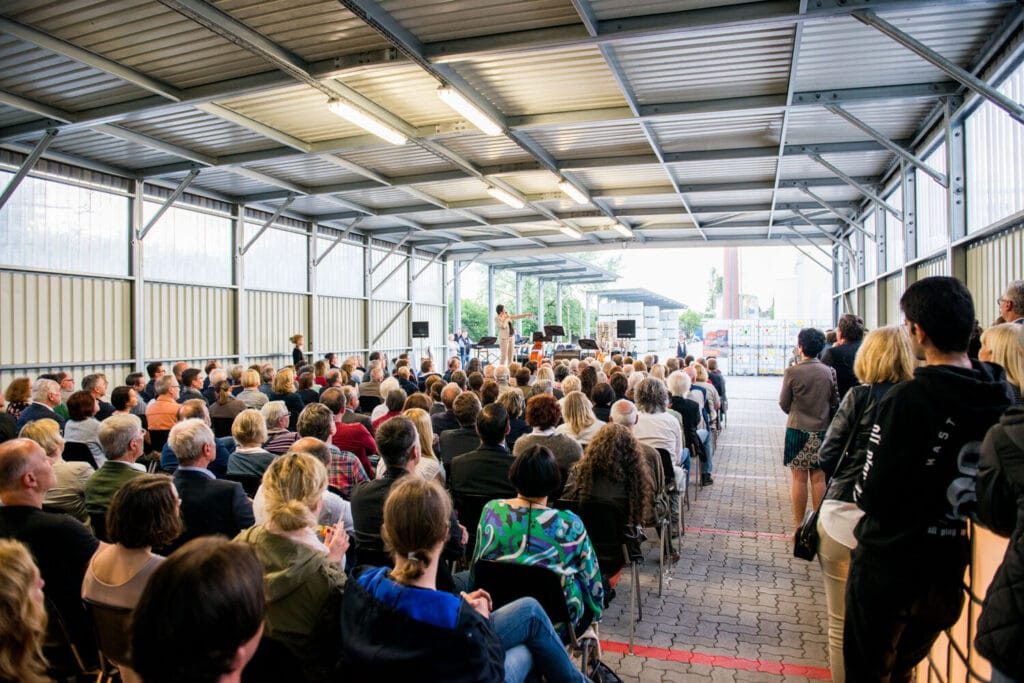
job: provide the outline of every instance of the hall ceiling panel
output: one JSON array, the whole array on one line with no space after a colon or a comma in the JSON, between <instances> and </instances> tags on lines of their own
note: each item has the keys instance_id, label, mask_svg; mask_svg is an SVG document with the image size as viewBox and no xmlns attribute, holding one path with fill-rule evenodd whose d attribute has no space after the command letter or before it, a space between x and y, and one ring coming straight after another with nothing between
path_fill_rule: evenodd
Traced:
<instances>
[{"instance_id":1,"label":"hall ceiling panel","mask_svg":"<svg viewBox=\"0 0 1024 683\"><path fill-rule=\"evenodd\" d=\"M560 179L549 171L530 171L499 176L506 182L524 194L561 193L557 186Z\"/></svg>"},{"instance_id":2,"label":"hall ceiling panel","mask_svg":"<svg viewBox=\"0 0 1024 683\"><path fill-rule=\"evenodd\" d=\"M481 165L494 165L500 163L512 163L532 161L533 157L514 142L505 136L489 136L481 133L471 132L466 132L455 135L447 135L437 140L446 147L472 162Z\"/></svg>"},{"instance_id":3,"label":"hall ceiling panel","mask_svg":"<svg viewBox=\"0 0 1024 683\"><path fill-rule=\"evenodd\" d=\"M388 43L381 35L345 9L335 0L213 0L217 7L307 61L316 61L333 58L338 55L389 47Z\"/></svg>"},{"instance_id":4,"label":"hall ceiling panel","mask_svg":"<svg viewBox=\"0 0 1024 683\"><path fill-rule=\"evenodd\" d=\"M183 161L180 157L157 151L147 147L89 130L79 130L59 134L50 145L50 149L72 155L94 160L120 168L133 169L176 163Z\"/></svg>"},{"instance_id":5,"label":"hall ceiling panel","mask_svg":"<svg viewBox=\"0 0 1024 683\"><path fill-rule=\"evenodd\" d=\"M795 85L797 91L879 86L946 81L948 77L932 65L872 27L864 25L852 18L844 17L825 22L807 22L804 27ZM967 64L989 37L1008 10L1004 7L974 4L969 6L950 5L908 12L879 12L879 16L959 65Z\"/></svg>"},{"instance_id":6,"label":"hall ceiling panel","mask_svg":"<svg viewBox=\"0 0 1024 683\"><path fill-rule=\"evenodd\" d=\"M5 3L4 14L17 21L28 24L179 88L187 87L268 70L266 62L160 3L149 0L53 0L46 2L22 1L15 3Z\"/></svg>"},{"instance_id":7,"label":"hall ceiling panel","mask_svg":"<svg viewBox=\"0 0 1024 683\"><path fill-rule=\"evenodd\" d=\"M335 196L375 209L391 208L409 205L413 200L408 193L396 188L383 187L381 188L336 193Z\"/></svg>"},{"instance_id":8,"label":"hall ceiling panel","mask_svg":"<svg viewBox=\"0 0 1024 683\"><path fill-rule=\"evenodd\" d=\"M375 69L335 80L354 90L406 122L416 127L447 121L456 121L462 118L435 94L441 83L415 64L399 64Z\"/></svg>"},{"instance_id":9,"label":"hall ceiling panel","mask_svg":"<svg viewBox=\"0 0 1024 683\"><path fill-rule=\"evenodd\" d=\"M389 176L396 176L449 170L453 168L450 162L415 144L409 142L398 146L385 143L373 147L349 151L339 154L343 158L374 171Z\"/></svg>"},{"instance_id":10,"label":"hall ceiling panel","mask_svg":"<svg viewBox=\"0 0 1024 683\"><path fill-rule=\"evenodd\" d=\"M0 128L8 127L36 119L36 115L14 107L9 106L5 104L0 104Z\"/></svg>"},{"instance_id":11,"label":"hall ceiling panel","mask_svg":"<svg viewBox=\"0 0 1024 683\"><path fill-rule=\"evenodd\" d=\"M365 177L316 156L293 156L270 162L250 163L245 166L284 180L311 187L363 181Z\"/></svg>"},{"instance_id":12,"label":"hall ceiling panel","mask_svg":"<svg viewBox=\"0 0 1024 683\"><path fill-rule=\"evenodd\" d=\"M670 164L672 172L677 180L682 183L694 183L730 180L738 182L753 181L773 181L776 170L776 158L772 157L757 158L697 161L689 161Z\"/></svg>"},{"instance_id":13,"label":"hall ceiling panel","mask_svg":"<svg viewBox=\"0 0 1024 683\"><path fill-rule=\"evenodd\" d=\"M828 202L841 202L858 201L864 198L860 192L851 186L843 185L839 186L825 186L809 188L814 194ZM780 188L777 197L778 203L807 202L815 201L798 188Z\"/></svg>"},{"instance_id":14,"label":"hall ceiling panel","mask_svg":"<svg viewBox=\"0 0 1024 683\"><path fill-rule=\"evenodd\" d=\"M298 84L218 101L220 105L258 122L307 142L312 142L365 135L365 131L331 112L327 107L328 97L322 92L307 85Z\"/></svg>"},{"instance_id":15,"label":"hall ceiling panel","mask_svg":"<svg viewBox=\"0 0 1024 683\"><path fill-rule=\"evenodd\" d=\"M148 95L148 92L121 79L0 32L0 89L27 99L70 111L76 111L134 99Z\"/></svg>"},{"instance_id":16,"label":"hall ceiling panel","mask_svg":"<svg viewBox=\"0 0 1024 683\"><path fill-rule=\"evenodd\" d=\"M493 34L498 26L500 32L510 32L579 23L579 17L569 0L518 0L511 2L504 0L422 0L412 3L407 0L381 0L380 6L424 43Z\"/></svg>"},{"instance_id":17,"label":"hall ceiling panel","mask_svg":"<svg viewBox=\"0 0 1024 683\"><path fill-rule=\"evenodd\" d=\"M633 210L639 207L662 208L677 207L684 211L677 195L672 191L671 186L666 185L666 193L655 195L641 195L621 196L606 200L614 209Z\"/></svg>"},{"instance_id":18,"label":"hall ceiling panel","mask_svg":"<svg viewBox=\"0 0 1024 683\"><path fill-rule=\"evenodd\" d=\"M794 30L790 26L710 32L674 37L645 38L616 45L614 51L640 104L714 99L732 97L785 93L789 76Z\"/></svg>"},{"instance_id":19,"label":"hall ceiling panel","mask_svg":"<svg viewBox=\"0 0 1024 683\"><path fill-rule=\"evenodd\" d=\"M630 166L614 168L602 168L584 169L573 171L573 175L581 181L586 187L593 189L631 187L645 187L655 185L664 185L668 180L665 170L660 165L654 164Z\"/></svg>"},{"instance_id":20,"label":"hall ceiling panel","mask_svg":"<svg viewBox=\"0 0 1024 683\"><path fill-rule=\"evenodd\" d=\"M428 212L420 212L408 214L403 214L403 217L408 218L424 225L439 225L465 222L469 220L465 215L455 211L440 209Z\"/></svg>"},{"instance_id":21,"label":"hall ceiling panel","mask_svg":"<svg viewBox=\"0 0 1024 683\"><path fill-rule=\"evenodd\" d=\"M279 146L274 141L231 122L204 112L192 109L184 109L171 112L164 112L148 118L121 122L121 127L189 149L216 156L261 150Z\"/></svg>"},{"instance_id":22,"label":"hall ceiling panel","mask_svg":"<svg viewBox=\"0 0 1024 683\"><path fill-rule=\"evenodd\" d=\"M670 12L744 4L750 0L644 0L624 2L620 0L590 0L589 4L595 16L600 20L605 20L642 15L650 15Z\"/></svg>"},{"instance_id":23,"label":"hall ceiling panel","mask_svg":"<svg viewBox=\"0 0 1024 683\"><path fill-rule=\"evenodd\" d=\"M313 217L318 215L333 214L346 211L346 208L340 204L332 201L327 196L300 196L295 198L289 207L289 211L297 212L303 214ZM276 206L281 202L275 202L272 206Z\"/></svg>"},{"instance_id":24,"label":"hall ceiling panel","mask_svg":"<svg viewBox=\"0 0 1024 683\"><path fill-rule=\"evenodd\" d=\"M691 207L741 205L769 205L771 201L772 190L742 190L727 192L692 192L685 195Z\"/></svg>"},{"instance_id":25,"label":"hall ceiling panel","mask_svg":"<svg viewBox=\"0 0 1024 683\"><path fill-rule=\"evenodd\" d=\"M462 202L486 197L490 201L494 201L486 194L484 183L479 179L467 177L459 179L429 183L416 184L415 188L445 202Z\"/></svg>"},{"instance_id":26,"label":"hall ceiling panel","mask_svg":"<svg viewBox=\"0 0 1024 683\"><path fill-rule=\"evenodd\" d=\"M844 109L893 140L903 140L912 137L920 121L924 119L934 105L936 101L924 100L904 102L897 101L877 103L846 105ZM787 144L795 145L839 141L870 140L869 136L839 116L822 108L812 107L801 107L793 110L790 114L787 132Z\"/></svg>"},{"instance_id":27,"label":"hall ceiling panel","mask_svg":"<svg viewBox=\"0 0 1024 683\"><path fill-rule=\"evenodd\" d=\"M500 221L514 218L531 217L536 217L538 223L549 224L546 218L539 216L532 208L516 209L499 203L495 204L487 204L486 202L494 201L487 195L483 195L483 197L481 205L472 207L472 212L484 218ZM518 223L514 226L517 231L521 229L527 224Z\"/></svg>"},{"instance_id":28,"label":"hall ceiling panel","mask_svg":"<svg viewBox=\"0 0 1024 683\"><path fill-rule=\"evenodd\" d=\"M532 129L528 131L530 137L558 159L566 159L586 157L607 150L614 150L616 154L643 153L650 153L650 146L637 121L582 124L549 128Z\"/></svg>"},{"instance_id":29,"label":"hall ceiling panel","mask_svg":"<svg viewBox=\"0 0 1024 683\"><path fill-rule=\"evenodd\" d=\"M855 177L878 177L888 166L894 155L886 151L862 152L847 154L835 154L823 155L824 159L832 164L848 175ZM803 156L788 156L784 158L781 178L786 179L795 179L811 177L831 177L830 172L811 158Z\"/></svg>"},{"instance_id":30,"label":"hall ceiling panel","mask_svg":"<svg viewBox=\"0 0 1024 683\"><path fill-rule=\"evenodd\" d=\"M227 169L203 169L190 186L190 188L201 188L225 195L234 196L242 196L277 191L282 188L255 180L232 172ZM171 181L178 182L185 176L184 172L166 177Z\"/></svg>"},{"instance_id":31,"label":"hall ceiling panel","mask_svg":"<svg viewBox=\"0 0 1024 683\"><path fill-rule=\"evenodd\" d=\"M624 106L625 100L599 50L595 47L586 46L501 55L459 62L453 65L469 84L494 104L496 108L508 116Z\"/></svg>"},{"instance_id":32,"label":"hall ceiling panel","mask_svg":"<svg viewBox=\"0 0 1024 683\"><path fill-rule=\"evenodd\" d=\"M755 113L751 114L719 114L681 117L669 120L658 120L651 125L663 151L669 152L768 146L778 144L783 117L782 113Z\"/></svg>"}]
</instances>

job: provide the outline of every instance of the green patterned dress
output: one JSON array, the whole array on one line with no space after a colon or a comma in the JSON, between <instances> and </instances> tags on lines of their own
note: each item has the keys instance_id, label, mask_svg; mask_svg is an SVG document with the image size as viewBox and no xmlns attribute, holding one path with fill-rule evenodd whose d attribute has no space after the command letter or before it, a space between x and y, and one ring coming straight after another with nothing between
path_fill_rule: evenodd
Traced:
<instances>
[{"instance_id":1,"label":"green patterned dress","mask_svg":"<svg viewBox=\"0 0 1024 683\"><path fill-rule=\"evenodd\" d=\"M493 500L484 507L478 526L476 547L473 560L493 560L543 566L561 575L563 590L574 625L579 625L586 611L594 615L594 622L600 618L603 607L603 590L597 558L582 521L574 512L551 508L543 509L511 505L503 500Z\"/></svg>"}]
</instances>

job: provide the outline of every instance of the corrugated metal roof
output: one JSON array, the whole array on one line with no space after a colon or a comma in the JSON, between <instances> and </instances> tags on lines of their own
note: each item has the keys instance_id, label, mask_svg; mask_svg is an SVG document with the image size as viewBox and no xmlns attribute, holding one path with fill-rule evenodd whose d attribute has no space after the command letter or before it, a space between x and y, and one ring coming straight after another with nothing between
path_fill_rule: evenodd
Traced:
<instances>
[{"instance_id":1,"label":"corrugated metal roof","mask_svg":"<svg viewBox=\"0 0 1024 683\"><path fill-rule=\"evenodd\" d=\"M215 116L189 108L171 112L162 112L157 116L123 122L123 127L167 142L209 155L215 156L240 153L277 147L278 144L259 134Z\"/></svg>"},{"instance_id":2,"label":"corrugated metal roof","mask_svg":"<svg viewBox=\"0 0 1024 683\"><path fill-rule=\"evenodd\" d=\"M273 162L266 162L245 164L247 168L251 168L284 180L312 187L324 185L365 181L365 177L318 157L310 156L292 156Z\"/></svg>"},{"instance_id":3,"label":"corrugated metal roof","mask_svg":"<svg viewBox=\"0 0 1024 683\"><path fill-rule=\"evenodd\" d=\"M663 151L668 152L708 149L722 149L778 145L782 122L783 114L754 113L750 114L719 114L681 117L667 121L657 121L652 126Z\"/></svg>"},{"instance_id":4,"label":"corrugated metal roof","mask_svg":"<svg viewBox=\"0 0 1024 683\"><path fill-rule=\"evenodd\" d=\"M739 182L765 180L770 181L774 179L776 168L776 159L771 157L759 158L695 161L690 161L670 164L670 168L678 181L682 183L694 183L727 180Z\"/></svg>"},{"instance_id":5,"label":"corrugated metal roof","mask_svg":"<svg viewBox=\"0 0 1024 683\"><path fill-rule=\"evenodd\" d=\"M453 167L450 162L423 148L408 141L405 145L398 146L384 144L370 148L338 153L341 157L374 171L389 176L398 176L449 170Z\"/></svg>"},{"instance_id":6,"label":"corrugated metal roof","mask_svg":"<svg viewBox=\"0 0 1024 683\"><path fill-rule=\"evenodd\" d=\"M899 101L863 104L850 104L843 108L895 141L912 137L920 121L924 119L935 103L927 100L913 102ZM787 144L804 144L837 141L867 140L872 138L842 118L818 107L797 108L790 114L787 132Z\"/></svg>"},{"instance_id":7,"label":"corrugated metal roof","mask_svg":"<svg viewBox=\"0 0 1024 683\"><path fill-rule=\"evenodd\" d=\"M645 187L665 184L668 180L665 169L658 165L641 165L606 169L601 168L577 170L573 172L574 176L590 189Z\"/></svg>"},{"instance_id":8,"label":"corrugated metal roof","mask_svg":"<svg viewBox=\"0 0 1024 683\"><path fill-rule=\"evenodd\" d=\"M497 26L504 32L578 23L578 16L570 3L563 0L518 0L512 3L501 0L422 0L412 3L402 0L385 0L378 3L407 29L413 32L422 42L428 42L492 34Z\"/></svg>"},{"instance_id":9,"label":"corrugated metal roof","mask_svg":"<svg viewBox=\"0 0 1024 683\"><path fill-rule=\"evenodd\" d=\"M490 165L498 163L512 163L532 160L531 156L512 140L503 136L490 136L480 133L470 132L444 136L438 140L446 147L472 162L482 165Z\"/></svg>"},{"instance_id":10,"label":"corrugated metal roof","mask_svg":"<svg viewBox=\"0 0 1024 683\"><path fill-rule=\"evenodd\" d=\"M537 129L529 132L530 137L560 159L568 159L589 156L604 150L615 149L617 154L640 153L650 153L650 146L638 123L634 122L604 123L603 122Z\"/></svg>"},{"instance_id":11,"label":"corrugated metal roof","mask_svg":"<svg viewBox=\"0 0 1024 683\"><path fill-rule=\"evenodd\" d=\"M90 130L60 133L49 147L53 150L97 161L120 168L133 169L170 164L182 161L178 157Z\"/></svg>"},{"instance_id":12,"label":"corrugated metal roof","mask_svg":"<svg viewBox=\"0 0 1024 683\"><path fill-rule=\"evenodd\" d=\"M332 113L327 106L328 98L324 93L306 85L294 85L218 101L220 105L249 118L307 142L312 142L349 137L363 136L365 131Z\"/></svg>"},{"instance_id":13,"label":"corrugated metal roof","mask_svg":"<svg viewBox=\"0 0 1024 683\"><path fill-rule=\"evenodd\" d=\"M878 176L884 171L893 155L885 151L863 152L845 154L829 154L823 155L824 159L835 166L848 175L855 177ZM786 156L783 161L782 174L782 179L795 179L811 177L827 177L828 173L826 169L808 157L800 156Z\"/></svg>"},{"instance_id":14,"label":"corrugated metal roof","mask_svg":"<svg viewBox=\"0 0 1024 683\"><path fill-rule=\"evenodd\" d=\"M600 20L605 20L638 15L645 15L742 4L750 0L645 0L625 2L621 0L589 0L589 4L596 17Z\"/></svg>"},{"instance_id":15,"label":"corrugated metal roof","mask_svg":"<svg viewBox=\"0 0 1024 683\"><path fill-rule=\"evenodd\" d=\"M277 191L282 188L251 179L225 169L207 169L201 171L199 176L195 179L190 187L207 189L211 191L230 196L242 196ZM175 182L180 181L184 173L167 176Z\"/></svg>"}]
</instances>

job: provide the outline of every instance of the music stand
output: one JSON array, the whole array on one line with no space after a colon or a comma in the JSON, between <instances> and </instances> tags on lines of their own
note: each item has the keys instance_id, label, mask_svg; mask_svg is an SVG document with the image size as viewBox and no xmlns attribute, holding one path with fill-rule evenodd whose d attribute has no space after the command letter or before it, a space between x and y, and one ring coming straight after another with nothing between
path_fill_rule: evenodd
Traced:
<instances>
[{"instance_id":1,"label":"music stand","mask_svg":"<svg viewBox=\"0 0 1024 683\"><path fill-rule=\"evenodd\" d=\"M549 342L555 337L560 337L565 336L565 330L563 326L557 325L544 325L544 335Z\"/></svg>"},{"instance_id":2,"label":"music stand","mask_svg":"<svg viewBox=\"0 0 1024 683\"><path fill-rule=\"evenodd\" d=\"M532 333L531 342L540 342L549 341L545 337L545 333L540 331L536 331Z\"/></svg>"}]
</instances>

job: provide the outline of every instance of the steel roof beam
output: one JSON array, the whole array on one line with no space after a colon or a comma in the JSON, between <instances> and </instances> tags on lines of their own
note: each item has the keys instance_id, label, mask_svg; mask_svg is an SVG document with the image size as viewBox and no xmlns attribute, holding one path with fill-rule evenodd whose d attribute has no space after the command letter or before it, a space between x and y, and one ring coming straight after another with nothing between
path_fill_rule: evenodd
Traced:
<instances>
[{"instance_id":1,"label":"steel roof beam","mask_svg":"<svg viewBox=\"0 0 1024 683\"><path fill-rule=\"evenodd\" d=\"M809 155L812 160L813 160L827 169L850 186L856 189L879 206L889 212L899 221L903 221L903 216L902 212L896 209L883 199L876 193L866 186L866 183L851 177L823 158L819 154ZM809 186L808 183L801 187Z\"/></svg>"},{"instance_id":2,"label":"steel roof beam","mask_svg":"<svg viewBox=\"0 0 1024 683\"><path fill-rule=\"evenodd\" d=\"M50 130L45 133L25 159L13 176L8 182L2 193L0 193L0 209L2 209L10 198L44 153L58 133L58 130Z\"/></svg>"},{"instance_id":3,"label":"steel roof beam","mask_svg":"<svg viewBox=\"0 0 1024 683\"><path fill-rule=\"evenodd\" d=\"M831 275L833 269L823 264L806 251L799 245L787 238L784 238L784 240L806 257L809 260L817 265Z\"/></svg>"},{"instance_id":4,"label":"steel roof beam","mask_svg":"<svg viewBox=\"0 0 1024 683\"><path fill-rule=\"evenodd\" d=\"M195 169L182 179L178 185L150 219L138 232L137 239L141 242L160 219L173 204L184 192L187 188L198 175L200 171Z\"/></svg>"},{"instance_id":5,"label":"steel roof beam","mask_svg":"<svg viewBox=\"0 0 1024 683\"><path fill-rule=\"evenodd\" d=\"M784 154L790 119L790 107L793 103L798 64L799 60L803 29L803 23L797 22L794 26L794 34L791 52L784 111L780 128L778 151L771 200L767 236L771 237L774 221L779 185L781 179ZM807 12L807 0L800 0L798 13L803 14Z\"/></svg>"}]
</instances>

